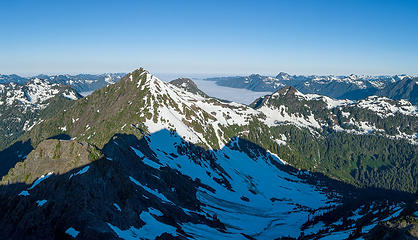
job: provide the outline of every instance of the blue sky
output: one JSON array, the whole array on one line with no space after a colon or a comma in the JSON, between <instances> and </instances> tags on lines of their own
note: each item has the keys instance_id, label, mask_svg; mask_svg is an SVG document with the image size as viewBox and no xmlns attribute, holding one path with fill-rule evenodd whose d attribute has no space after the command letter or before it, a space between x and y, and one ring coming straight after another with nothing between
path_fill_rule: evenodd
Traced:
<instances>
[{"instance_id":1,"label":"blue sky","mask_svg":"<svg viewBox=\"0 0 418 240\"><path fill-rule=\"evenodd\" d=\"M46 1L0 0L0 73L16 73L25 75L36 73L72 73L127 72L142 66L155 73L219 74L223 75L256 73L273 74L283 71L295 74L395 74L403 73L418 75L418 1L360 1L354 0L344 1L164 1Z\"/></svg>"}]
</instances>

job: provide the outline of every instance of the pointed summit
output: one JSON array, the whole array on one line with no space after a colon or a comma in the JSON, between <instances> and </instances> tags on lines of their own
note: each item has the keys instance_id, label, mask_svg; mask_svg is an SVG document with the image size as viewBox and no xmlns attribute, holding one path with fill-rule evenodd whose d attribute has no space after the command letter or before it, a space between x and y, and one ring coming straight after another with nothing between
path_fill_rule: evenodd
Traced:
<instances>
[{"instance_id":1,"label":"pointed summit","mask_svg":"<svg viewBox=\"0 0 418 240\"><path fill-rule=\"evenodd\" d=\"M284 96L286 95L290 95L294 96L296 94L303 94L299 92L295 87L291 86L284 86L273 93L272 96L276 95L280 95Z\"/></svg>"},{"instance_id":2,"label":"pointed summit","mask_svg":"<svg viewBox=\"0 0 418 240\"><path fill-rule=\"evenodd\" d=\"M252 74L248 77L253 78L261 78L263 77L259 74Z\"/></svg>"},{"instance_id":3,"label":"pointed summit","mask_svg":"<svg viewBox=\"0 0 418 240\"><path fill-rule=\"evenodd\" d=\"M283 72L280 72L276 77L277 79L286 81L291 80L292 76L287 73Z\"/></svg>"},{"instance_id":4,"label":"pointed summit","mask_svg":"<svg viewBox=\"0 0 418 240\"><path fill-rule=\"evenodd\" d=\"M234 124L241 125L248 123L255 112L245 106L238 105L234 103L226 103L216 99L207 97L190 79L180 79L169 83L161 80L151 74L143 68L139 68L128 74L118 82L107 86L78 101L64 112L59 113L57 117L47 120L36 126L34 130L26 136L35 146L41 141L55 135L65 134L78 141L88 142L100 148L116 133L133 134L140 138L143 134L150 134L164 129L173 130L189 141L208 148L217 148L224 145L229 136L219 130Z\"/></svg>"},{"instance_id":5,"label":"pointed summit","mask_svg":"<svg viewBox=\"0 0 418 240\"><path fill-rule=\"evenodd\" d=\"M298 91L295 87L291 86L285 86L281 88L272 93L272 94L261 97L257 99L252 103L249 106L256 109L264 105L271 105L271 104L275 105L276 98L277 99L286 99L294 101L292 100L298 99L294 96L298 95L299 96L303 96L303 94Z\"/></svg>"},{"instance_id":6,"label":"pointed summit","mask_svg":"<svg viewBox=\"0 0 418 240\"><path fill-rule=\"evenodd\" d=\"M123 80L128 81L128 80L133 81L135 80L137 83L139 79L143 74L149 74L149 72L143 68L141 67L139 68L134 70L126 75L123 79Z\"/></svg>"}]
</instances>

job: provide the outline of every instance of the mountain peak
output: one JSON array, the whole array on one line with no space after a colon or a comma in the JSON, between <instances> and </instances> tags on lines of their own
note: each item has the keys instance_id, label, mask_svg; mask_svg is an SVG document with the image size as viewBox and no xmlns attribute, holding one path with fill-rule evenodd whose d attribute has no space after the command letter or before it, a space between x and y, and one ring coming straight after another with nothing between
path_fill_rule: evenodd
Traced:
<instances>
[{"instance_id":1,"label":"mountain peak","mask_svg":"<svg viewBox=\"0 0 418 240\"><path fill-rule=\"evenodd\" d=\"M281 98L288 99L296 99L296 95L301 96L305 96L294 87L292 86L285 86L277 90L270 95L263 96L257 99L252 103L249 106L255 109L259 108L264 105L268 105L272 104L271 101L273 99L283 99Z\"/></svg>"},{"instance_id":2,"label":"mountain peak","mask_svg":"<svg viewBox=\"0 0 418 240\"><path fill-rule=\"evenodd\" d=\"M170 81L170 83L188 92L190 92L199 95L203 97L208 97L208 95L199 89L197 86L191 79L187 78L177 78L177 79Z\"/></svg>"},{"instance_id":3,"label":"mountain peak","mask_svg":"<svg viewBox=\"0 0 418 240\"><path fill-rule=\"evenodd\" d=\"M141 67L137 69L136 69L129 73L124 77L125 81L131 81L137 82L137 86L139 89L140 85L142 90L147 84L148 86L154 81L161 81L151 74L150 73L150 72L145 69ZM143 76L145 75L146 77L144 78Z\"/></svg>"},{"instance_id":4,"label":"mountain peak","mask_svg":"<svg viewBox=\"0 0 418 240\"><path fill-rule=\"evenodd\" d=\"M180 86L184 87L186 86L190 86L197 87L197 86L191 79L187 78L177 78L177 79L170 81L170 83L179 87Z\"/></svg>"},{"instance_id":5,"label":"mountain peak","mask_svg":"<svg viewBox=\"0 0 418 240\"><path fill-rule=\"evenodd\" d=\"M56 84L48 82L46 79L42 78L35 77L35 78L29 80L26 84L26 85L35 84L49 84L53 86L57 85Z\"/></svg>"},{"instance_id":6,"label":"mountain peak","mask_svg":"<svg viewBox=\"0 0 418 240\"><path fill-rule=\"evenodd\" d=\"M140 67L132 71L132 73L136 73L134 72L140 73L144 73L144 72L148 74L151 73L149 71L142 67Z\"/></svg>"},{"instance_id":7,"label":"mountain peak","mask_svg":"<svg viewBox=\"0 0 418 240\"><path fill-rule=\"evenodd\" d=\"M281 88L274 92L272 95L294 95L298 93L302 94L294 87L292 86L285 86Z\"/></svg>"},{"instance_id":8,"label":"mountain peak","mask_svg":"<svg viewBox=\"0 0 418 240\"><path fill-rule=\"evenodd\" d=\"M282 80L290 80L291 78L291 76L289 74L284 72L280 72L276 77L277 79Z\"/></svg>"},{"instance_id":9,"label":"mountain peak","mask_svg":"<svg viewBox=\"0 0 418 240\"><path fill-rule=\"evenodd\" d=\"M250 77L256 77L258 78L263 77L259 74L252 74L248 77L252 78Z\"/></svg>"},{"instance_id":10,"label":"mountain peak","mask_svg":"<svg viewBox=\"0 0 418 240\"><path fill-rule=\"evenodd\" d=\"M359 76L355 74L350 74L348 77L351 79L355 79L359 78Z\"/></svg>"}]
</instances>

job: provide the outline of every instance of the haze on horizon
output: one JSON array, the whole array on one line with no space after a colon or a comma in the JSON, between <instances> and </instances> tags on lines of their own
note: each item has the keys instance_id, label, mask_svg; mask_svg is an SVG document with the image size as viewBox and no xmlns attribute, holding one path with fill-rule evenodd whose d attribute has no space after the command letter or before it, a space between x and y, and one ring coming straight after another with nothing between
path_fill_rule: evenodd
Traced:
<instances>
[{"instance_id":1,"label":"haze on horizon","mask_svg":"<svg viewBox=\"0 0 418 240\"><path fill-rule=\"evenodd\" d=\"M34 74L128 72L141 66L154 73L202 75L229 75L258 73L268 75L276 75L280 70L292 74L345 75L352 74L382 75L403 74L418 75L418 2L414 1L230 1L183 1L179 2L163 1L51 1L22 1L0 1L0 74L11 74L30 75Z\"/></svg>"}]
</instances>

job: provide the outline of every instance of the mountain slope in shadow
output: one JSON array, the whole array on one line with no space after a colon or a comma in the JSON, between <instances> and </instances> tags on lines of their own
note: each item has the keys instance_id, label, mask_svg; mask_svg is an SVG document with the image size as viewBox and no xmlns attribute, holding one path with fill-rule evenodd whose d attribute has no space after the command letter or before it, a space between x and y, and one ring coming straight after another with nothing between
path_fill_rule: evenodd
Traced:
<instances>
[{"instance_id":1,"label":"mountain slope in shadow","mask_svg":"<svg viewBox=\"0 0 418 240\"><path fill-rule=\"evenodd\" d=\"M217 150L206 150L182 139L175 131L162 130L138 139L135 135L116 134L103 147L99 158L66 172L54 173L44 164L37 174L43 174L33 182L4 185L0 187L0 210L3 214L0 218L0 239L71 239L71 233L78 239L140 239L215 239L271 239L290 236L310 239L337 234L361 234L363 228L368 228L383 219L399 213L403 202L398 199L387 200L389 195L407 199L411 195L375 189L360 190L320 175L298 170L282 164L278 158L256 144L240 138L232 138L224 148ZM56 160L65 160L60 156Z\"/></svg>"}]
</instances>

